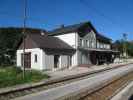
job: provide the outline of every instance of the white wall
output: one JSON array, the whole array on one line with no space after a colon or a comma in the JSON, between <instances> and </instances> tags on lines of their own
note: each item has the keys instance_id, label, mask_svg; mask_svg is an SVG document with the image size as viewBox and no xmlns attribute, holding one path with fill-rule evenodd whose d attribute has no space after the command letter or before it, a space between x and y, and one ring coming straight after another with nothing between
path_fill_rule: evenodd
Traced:
<instances>
[{"instance_id":1,"label":"white wall","mask_svg":"<svg viewBox=\"0 0 133 100\"><path fill-rule=\"evenodd\" d=\"M25 52L30 52L31 54L31 69L44 70L53 70L54 68L54 55L49 55L45 53L42 49L36 48L34 49L25 49ZM59 62L59 68L57 69L61 69L67 67L68 67L68 55L60 55ZM21 55L23 52L23 50L17 50L17 65L18 67L22 67L21 62ZM33 56L37 55L37 62L33 62L35 61L35 57Z\"/></svg>"},{"instance_id":2,"label":"white wall","mask_svg":"<svg viewBox=\"0 0 133 100\"><path fill-rule=\"evenodd\" d=\"M25 52L30 52L31 54L31 68L34 69L41 70L45 69L43 65L43 50L42 50L39 48L35 48L33 49L25 49ZM21 63L22 65L21 60L21 55L23 52L23 50L17 50L17 66L22 66ZM37 62L35 62L35 57L34 57L36 53L37 57Z\"/></svg>"},{"instance_id":3,"label":"white wall","mask_svg":"<svg viewBox=\"0 0 133 100\"><path fill-rule=\"evenodd\" d=\"M59 67L62 68L68 67L68 56L66 55L61 55L60 58L60 63Z\"/></svg>"},{"instance_id":4,"label":"white wall","mask_svg":"<svg viewBox=\"0 0 133 100\"><path fill-rule=\"evenodd\" d=\"M55 71L60 69L67 68L68 68L68 61L69 63L68 59L68 55L60 55L59 60L59 67L58 68L54 68L54 55L49 55L45 54L45 62L44 63L46 70L55 70Z\"/></svg>"},{"instance_id":5,"label":"white wall","mask_svg":"<svg viewBox=\"0 0 133 100\"><path fill-rule=\"evenodd\" d=\"M78 43L77 41L78 45L78 46L84 49L95 48L96 48L96 37L94 32L92 31L90 32L83 37L80 37L79 34L77 38L78 40L77 39ZM78 65L81 64L91 64L90 58L89 54L90 56L89 52L88 52L77 50L76 52L76 56L75 56L77 60L76 64ZM90 43L91 40L93 42L93 45L94 46L90 47L88 46L92 45L92 44L87 44ZM83 43L79 43L80 42L81 42L80 40L81 38ZM86 39L87 41L88 43L86 43ZM80 45L81 44L83 45Z\"/></svg>"},{"instance_id":6,"label":"white wall","mask_svg":"<svg viewBox=\"0 0 133 100\"><path fill-rule=\"evenodd\" d=\"M77 66L78 64L78 51L76 51L72 56L72 66Z\"/></svg>"},{"instance_id":7,"label":"white wall","mask_svg":"<svg viewBox=\"0 0 133 100\"><path fill-rule=\"evenodd\" d=\"M78 35L75 31L75 33L64 34L62 35L54 36L57 37L65 42L71 46L76 49L78 46ZM78 58L77 59L78 52L76 52L76 53L72 55L72 66L77 66L78 64L77 60Z\"/></svg>"},{"instance_id":8,"label":"white wall","mask_svg":"<svg viewBox=\"0 0 133 100\"><path fill-rule=\"evenodd\" d=\"M77 56L78 60L77 61L78 65L81 64L91 64L89 54L89 52L79 51L78 52L78 58Z\"/></svg>"},{"instance_id":9,"label":"white wall","mask_svg":"<svg viewBox=\"0 0 133 100\"><path fill-rule=\"evenodd\" d=\"M94 43L93 49L94 48L96 48L96 37L94 32L92 31L85 36L81 38L78 34L79 33L74 32L76 33L63 34L63 35L54 36L57 37L65 42L76 49L77 49L78 46L83 48L87 48L89 47L85 46L85 42L86 40L90 41L90 38ZM76 50L75 54L72 55L72 66L76 66L80 64L89 64L90 63L89 56L89 52L88 55L83 54L82 56L81 51L77 50ZM80 39L83 39L84 47L79 45Z\"/></svg>"},{"instance_id":10,"label":"white wall","mask_svg":"<svg viewBox=\"0 0 133 100\"><path fill-rule=\"evenodd\" d=\"M89 64L89 56L88 58L89 55L85 53L82 53L82 57L81 55L82 59L82 64Z\"/></svg>"},{"instance_id":11,"label":"white wall","mask_svg":"<svg viewBox=\"0 0 133 100\"><path fill-rule=\"evenodd\" d=\"M55 36L56 37L57 37L65 42L71 46L75 48L76 46L76 33L68 33L70 34L66 34Z\"/></svg>"},{"instance_id":12,"label":"white wall","mask_svg":"<svg viewBox=\"0 0 133 100\"><path fill-rule=\"evenodd\" d=\"M54 67L54 55L49 55L45 54L45 60L43 65L45 66L46 70L52 70Z\"/></svg>"},{"instance_id":13,"label":"white wall","mask_svg":"<svg viewBox=\"0 0 133 100\"><path fill-rule=\"evenodd\" d=\"M96 36L95 36L95 33L93 31L90 32L83 37L78 36L78 46L82 48L96 48ZM80 39L82 39L82 43L80 43L81 42ZM86 43L86 40L88 41L88 43ZM82 44L82 45L79 45ZM91 42L92 41L92 42ZM88 43L89 43L89 44ZM91 46L91 47L90 47Z\"/></svg>"},{"instance_id":14,"label":"white wall","mask_svg":"<svg viewBox=\"0 0 133 100\"><path fill-rule=\"evenodd\" d=\"M104 49L111 49L111 45L109 44L97 41L97 48Z\"/></svg>"},{"instance_id":15,"label":"white wall","mask_svg":"<svg viewBox=\"0 0 133 100\"><path fill-rule=\"evenodd\" d=\"M78 65L82 64L82 56L81 51L78 50L77 53L77 63Z\"/></svg>"}]
</instances>

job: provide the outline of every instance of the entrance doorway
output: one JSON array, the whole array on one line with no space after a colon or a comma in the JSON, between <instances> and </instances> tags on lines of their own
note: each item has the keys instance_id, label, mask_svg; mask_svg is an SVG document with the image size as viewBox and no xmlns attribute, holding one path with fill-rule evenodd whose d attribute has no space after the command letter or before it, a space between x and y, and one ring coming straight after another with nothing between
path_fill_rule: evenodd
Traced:
<instances>
[{"instance_id":1,"label":"entrance doorway","mask_svg":"<svg viewBox=\"0 0 133 100\"><path fill-rule=\"evenodd\" d=\"M23 53L21 56L21 65L24 65L26 67L24 68L31 68L31 53L25 53L24 56L24 64L23 63Z\"/></svg>"},{"instance_id":2,"label":"entrance doorway","mask_svg":"<svg viewBox=\"0 0 133 100\"><path fill-rule=\"evenodd\" d=\"M95 65L96 63L97 65L97 57L96 52L92 52L94 51L90 52L90 59L91 63Z\"/></svg>"},{"instance_id":3,"label":"entrance doorway","mask_svg":"<svg viewBox=\"0 0 133 100\"><path fill-rule=\"evenodd\" d=\"M61 56L57 55L54 55L54 68L58 68L59 66L59 57Z\"/></svg>"}]
</instances>

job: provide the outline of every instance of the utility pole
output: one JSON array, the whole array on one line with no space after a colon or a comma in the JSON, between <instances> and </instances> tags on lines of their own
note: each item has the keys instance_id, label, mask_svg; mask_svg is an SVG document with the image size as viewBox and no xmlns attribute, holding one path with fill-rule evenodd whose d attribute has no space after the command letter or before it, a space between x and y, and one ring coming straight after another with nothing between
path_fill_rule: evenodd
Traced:
<instances>
[{"instance_id":1,"label":"utility pole","mask_svg":"<svg viewBox=\"0 0 133 100\"><path fill-rule=\"evenodd\" d=\"M23 14L24 12L23 21L23 32L22 30L23 38L23 52L22 56L24 57L22 57L23 61L22 63L23 67L23 78L25 78L25 43L26 31L26 27L27 13L27 0L24 0L24 10Z\"/></svg>"},{"instance_id":2,"label":"utility pole","mask_svg":"<svg viewBox=\"0 0 133 100\"><path fill-rule=\"evenodd\" d=\"M127 60L127 47L126 43L127 39L127 34L125 33L123 33L123 40L124 38L123 45L123 57L125 53L126 62Z\"/></svg>"}]
</instances>

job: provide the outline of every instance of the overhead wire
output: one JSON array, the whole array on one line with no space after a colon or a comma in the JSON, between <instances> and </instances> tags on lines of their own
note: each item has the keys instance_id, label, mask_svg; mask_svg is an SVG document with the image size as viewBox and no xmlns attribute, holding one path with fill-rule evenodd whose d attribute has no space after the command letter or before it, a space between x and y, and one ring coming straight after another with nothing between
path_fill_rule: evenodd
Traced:
<instances>
[{"instance_id":1,"label":"overhead wire","mask_svg":"<svg viewBox=\"0 0 133 100\"><path fill-rule=\"evenodd\" d=\"M79 0L79 2L89 9L96 13L97 15L102 17L103 18L107 21L111 23L112 25L116 25L120 28L122 28L124 26L122 25L116 22L118 21L114 20L108 16L106 15L102 12L93 6L93 8L91 4L90 6L86 0Z\"/></svg>"}]
</instances>

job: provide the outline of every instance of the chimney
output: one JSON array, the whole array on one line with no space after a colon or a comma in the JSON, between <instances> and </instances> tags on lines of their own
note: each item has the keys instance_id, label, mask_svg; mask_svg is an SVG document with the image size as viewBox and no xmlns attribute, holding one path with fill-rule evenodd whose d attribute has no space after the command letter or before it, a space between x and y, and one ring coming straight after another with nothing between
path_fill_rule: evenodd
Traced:
<instances>
[{"instance_id":1,"label":"chimney","mask_svg":"<svg viewBox=\"0 0 133 100\"><path fill-rule=\"evenodd\" d=\"M61 28L64 28L65 27L63 23L61 26Z\"/></svg>"}]
</instances>

